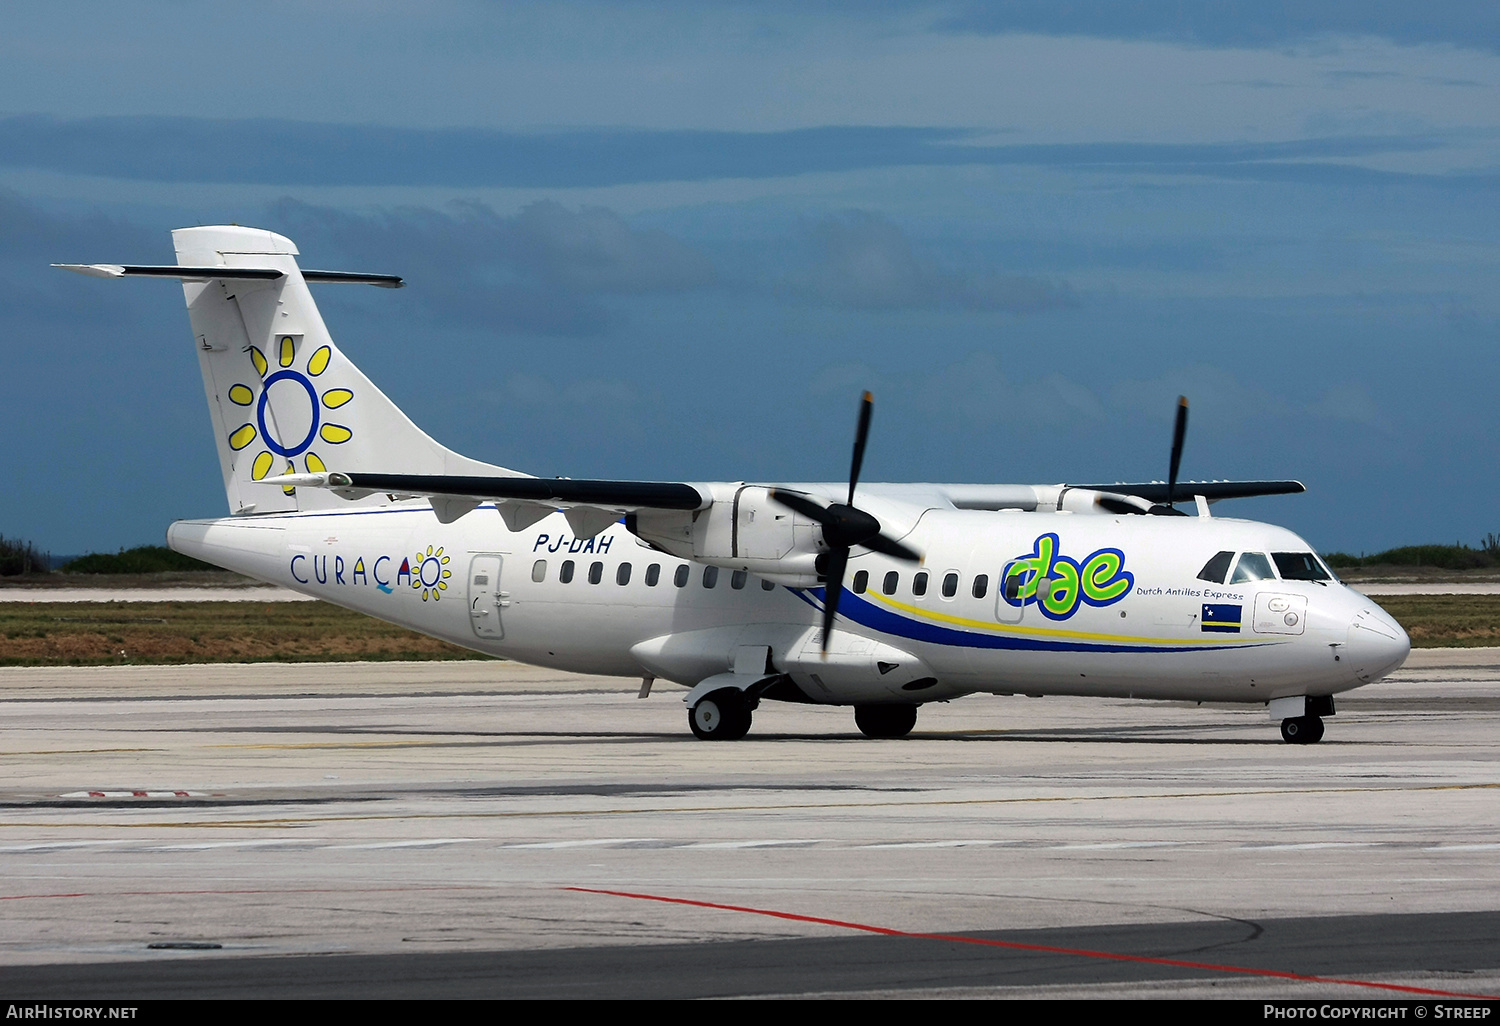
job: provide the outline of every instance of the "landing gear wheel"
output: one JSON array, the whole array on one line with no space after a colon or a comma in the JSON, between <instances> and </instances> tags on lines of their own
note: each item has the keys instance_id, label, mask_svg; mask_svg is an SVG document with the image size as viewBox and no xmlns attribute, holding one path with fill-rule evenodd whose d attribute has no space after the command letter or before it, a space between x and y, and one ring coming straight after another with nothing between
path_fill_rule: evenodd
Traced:
<instances>
[{"instance_id":1,"label":"landing gear wheel","mask_svg":"<svg viewBox=\"0 0 1500 1026\"><path fill-rule=\"evenodd\" d=\"M915 726L918 706L911 704L874 704L855 706L855 723L864 735L871 738L898 738L906 736Z\"/></svg>"},{"instance_id":2,"label":"landing gear wheel","mask_svg":"<svg viewBox=\"0 0 1500 1026\"><path fill-rule=\"evenodd\" d=\"M739 740L747 734L752 722L752 713L741 692L733 688L724 688L712 692L704 697L688 711L689 724L694 736L704 740Z\"/></svg>"},{"instance_id":3,"label":"landing gear wheel","mask_svg":"<svg viewBox=\"0 0 1500 1026\"><path fill-rule=\"evenodd\" d=\"M1285 742L1297 744L1315 744L1323 738L1324 726L1322 719L1316 716L1305 716L1284 719L1281 724L1281 733Z\"/></svg>"}]
</instances>

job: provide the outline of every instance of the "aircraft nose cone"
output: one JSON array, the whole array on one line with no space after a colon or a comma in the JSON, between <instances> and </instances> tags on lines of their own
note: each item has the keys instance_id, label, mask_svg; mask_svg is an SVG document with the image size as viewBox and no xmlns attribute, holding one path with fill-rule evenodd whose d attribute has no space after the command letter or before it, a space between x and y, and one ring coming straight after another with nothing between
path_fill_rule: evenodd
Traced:
<instances>
[{"instance_id":1,"label":"aircraft nose cone","mask_svg":"<svg viewBox=\"0 0 1500 1026\"><path fill-rule=\"evenodd\" d=\"M1394 671L1403 664L1411 648L1410 638L1402 627L1379 607L1372 606L1362 609L1353 616L1345 647L1353 675L1362 682L1374 681Z\"/></svg>"}]
</instances>

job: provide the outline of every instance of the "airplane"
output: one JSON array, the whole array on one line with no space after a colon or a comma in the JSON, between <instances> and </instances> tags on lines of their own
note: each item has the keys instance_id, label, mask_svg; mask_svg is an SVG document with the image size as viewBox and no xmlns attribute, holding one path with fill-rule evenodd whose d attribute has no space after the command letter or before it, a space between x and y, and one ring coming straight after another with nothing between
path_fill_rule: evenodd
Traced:
<instances>
[{"instance_id":1,"label":"airplane","mask_svg":"<svg viewBox=\"0 0 1500 1026\"><path fill-rule=\"evenodd\" d=\"M201 369L231 515L172 523L166 541L178 552L496 657L589 674L641 677L641 698L659 678L683 686L690 731L706 741L743 738L761 701L853 706L856 727L869 738L900 738L912 731L921 706L978 693L1128 698L1264 705L1287 743L1317 743L1338 693L1376 681L1401 666L1411 647L1406 631L1371 600L1342 584L1306 541L1278 526L1210 515L1210 504L1227 498L1302 492L1298 481L1178 482L1188 402L1179 400L1167 481L1136 484L870 484L859 481L873 404L862 398L848 482L655 482L542 478L461 456L426 435L337 348L311 296L310 284L354 283L399 289L399 276L300 269L295 244L270 230L210 225L173 231L177 265L54 265L90 276L180 279ZM1191 499L1196 517L1176 508Z\"/></svg>"}]
</instances>

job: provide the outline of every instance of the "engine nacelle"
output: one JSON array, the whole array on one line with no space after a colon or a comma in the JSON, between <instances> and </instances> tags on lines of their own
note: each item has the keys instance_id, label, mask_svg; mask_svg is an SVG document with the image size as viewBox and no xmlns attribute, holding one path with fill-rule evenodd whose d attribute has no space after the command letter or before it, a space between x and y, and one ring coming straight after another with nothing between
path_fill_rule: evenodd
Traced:
<instances>
[{"instance_id":1,"label":"engine nacelle","mask_svg":"<svg viewBox=\"0 0 1500 1026\"><path fill-rule=\"evenodd\" d=\"M820 525L771 500L765 486L735 483L712 486L714 502L708 508L690 512L643 510L627 521L632 531L645 542L678 557L730 569L742 569L779 584L797 587L814 587L819 583L815 560L827 548Z\"/></svg>"},{"instance_id":2,"label":"engine nacelle","mask_svg":"<svg viewBox=\"0 0 1500 1026\"><path fill-rule=\"evenodd\" d=\"M1149 513L1152 503L1138 497L1092 489L1063 487L1055 501L1055 509L1085 514L1116 515L1128 511L1134 513Z\"/></svg>"}]
</instances>

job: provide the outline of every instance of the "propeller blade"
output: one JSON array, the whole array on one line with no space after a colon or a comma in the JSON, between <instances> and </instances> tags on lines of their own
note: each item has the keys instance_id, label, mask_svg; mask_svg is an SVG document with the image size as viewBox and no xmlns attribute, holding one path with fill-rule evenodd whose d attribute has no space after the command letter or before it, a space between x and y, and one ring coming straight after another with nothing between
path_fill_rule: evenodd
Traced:
<instances>
[{"instance_id":1,"label":"propeller blade","mask_svg":"<svg viewBox=\"0 0 1500 1026\"><path fill-rule=\"evenodd\" d=\"M822 647L822 652L826 656L842 589L842 583L847 564L849 553L848 548L835 548L828 553L827 571L825 575Z\"/></svg>"},{"instance_id":2,"label":"propeller blade","mask_svg":"<svg viewBox=\"0 0 1500 1026\"><path fill-rule=\"evenodd\" d=\"M851 467L849 489L847 505L853 505L856 486L860 475L869 429L873 404L872 392L864 391L862 398Z\"/></svg>"},{"instance_id":3,"label":"propeller blade","mask_svg":"<svg viewBox=\"0 0 1500 1026\"><path fill-rule=\"evenodd\" d=\"M1112 513L1125 515L1132 514L1141 514L1145 512L1137 506L1124 500L1108 497L1101 497L1098 501L1101 507Z\"/></svg>"},{"instance_id":4,"label":"propeller blade","mask_svg":"<svg viewBox=\"0 0 1500 1026\"><path fill-rule=\"evenodd\" d=\"M803 493L782 489L770 488L767 494L770 499L825 526L832 518L827 507Z\"/></svg>"},{"instance_id":5,"label":"propeller blade","mask_svg":"<svg viewBox=\"0 0 1500 1026\"><path fill-rule=\"evenodd\" d=\"M1175 487L1178 476L1188 416L1188 399L1184 396L1179 396L1170 460L1166 505L1171 506L1175 499Z\"/></svg>"},{"instance_id":6,"label":"propeller blade","mask_svg":"<svg viewBox=\"0 0 1500 1026\"><path fill-rule=\"evenodd\" d=\"M923 557L917 551L902 543L889 538L881 533L860 543L863 546L890 556L912 562L921 562Z\"/></svg>"}]
</instances>

